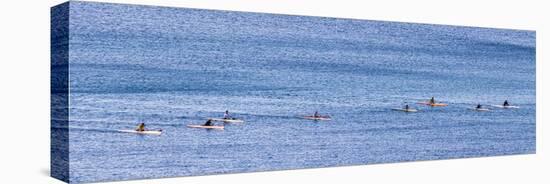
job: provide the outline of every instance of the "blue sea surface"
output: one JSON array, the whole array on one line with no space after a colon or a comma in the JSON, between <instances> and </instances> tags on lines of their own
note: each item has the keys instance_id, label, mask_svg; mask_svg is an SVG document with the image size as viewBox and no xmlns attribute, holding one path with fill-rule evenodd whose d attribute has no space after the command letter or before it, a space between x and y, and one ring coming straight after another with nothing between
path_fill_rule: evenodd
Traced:
<instances>
[{"instance_id":1,"label":"blue sea surface","mask_svg":"<svg viewBox=\"0 0 550 184\"><path fill-rule=\"evenodd\" d=\"M73 1L70 5L69 61L70 91L69 101L70 177L73 183L277 170L443 159L535 153L535 51L535 31L419 24L298 16L81 2ZM223 131L187 128L192 124L203 124L208 117L222 117L225 110L246 122L239 124L226 124ZM117 132L124 129L134 129L139 122L145 122L148 129L163 129L162 136L141 135ZM332 116L332 121L313 121L299 118L316 112ZM434 108L417 104L432 97L450 106ZM416 114L391 110L402 107L406 103L420 110ZM520 109L498 109L489 105L501 104L505 99ZM490 112L479 112L469 109L479 103L490 108Z\"/></svg>"}]
</instances>

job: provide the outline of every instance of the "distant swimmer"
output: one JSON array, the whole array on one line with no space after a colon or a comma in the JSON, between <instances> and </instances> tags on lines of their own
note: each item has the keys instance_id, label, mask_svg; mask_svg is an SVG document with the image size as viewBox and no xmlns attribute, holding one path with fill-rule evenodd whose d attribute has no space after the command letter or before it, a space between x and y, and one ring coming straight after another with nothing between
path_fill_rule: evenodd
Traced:
<instances>
[{"instance_id":1,"label":"distant swimmer","mask_svg":"<svg viewBox=\"0 0 550 184\"><path fill-rule=\"evenodd\" d=\"M435 98L433 97L432 96L429 102L431 104L435 104L436 102L435 103Z\"/></svg>"},{"instance_id":2,"label":"distant swimmer","mask_svg":"<svg viewBox=\"0 0 550 184\"><path fill-rule=\"evenodd\" d=\"M210 120L209 118L203 126L213 126L211 118Z\"/></svg>"},{"instance_id":3,"label":"distant swimmer","mask_svg":"<svg viewBox=\"0 0 550 184\"><path fill-rule=\"evenodd\" d=\"M231 119L231 115L230 117L229 112L227 109L224 114L223 119Z\"/></svg>"},{"instance_id":4,"label":"distant swimmer","mask_svg":"<svg viewBox=\"0 0 550 184\"><path fill-rule=\"evenodd\" d=\"M505 107L509 106L509 104L507 100L505 100L503 104L504 108Z\"/></svg>"},{"instance_id":5,"label":"distant swimmer","mask_svg":"<svg viewBox=\"0 0 550 184\"><path fill-rule=\"evenodd\" d=\"M141 132L145 131L145 124L144 123L140 123L136 129L135 130L139 132Z\"/></svg>"},{"instance_id":6,"label":"distant swimmer","mask_svg":"<svg viewBox=\"0 0 550 184\"><path fill-rule=\"evenodd\" d=\"M482 109L481 103L480 105L479 103L476 107L476 109L479 109L477 110Z\"/></svg>"}]
</instances>

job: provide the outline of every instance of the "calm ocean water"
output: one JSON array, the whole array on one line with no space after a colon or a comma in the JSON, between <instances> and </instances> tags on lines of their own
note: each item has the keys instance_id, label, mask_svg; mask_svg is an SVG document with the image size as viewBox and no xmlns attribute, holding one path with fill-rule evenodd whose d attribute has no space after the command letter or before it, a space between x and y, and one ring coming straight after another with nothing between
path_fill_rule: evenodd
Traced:
<instances>
[{"instance_id":1,"label":"calm ocean water","mask_svg":"<svg viewBox=\"0 0 550 184\"><path fill-rule=\"evenodd\" d=\"M349 165L535 153L535 31L526 31L429 25L357 20L200 10L72 2L70 14L70 173L72 182L84 182L199 175ZM247 122L240 124L227 124L224 131L186 128L186 125L203 123L207 117L221 117L225 109ZM133 129L140 122L145 122L148 128L165 130L162 136L144 136L116 132L121 129ZM496 109L481 113L467 109L478 103L485 105L500 104L506 99L521 109ZM317 122L296 118L316 111L333 116L333 121ZM433 108L416 105L417 101L424 101L433 96L446 103L449 107ZM419 109L419 113L402 113L390 109L401 107L405 102Z\"/></svg>"}]
</instances>

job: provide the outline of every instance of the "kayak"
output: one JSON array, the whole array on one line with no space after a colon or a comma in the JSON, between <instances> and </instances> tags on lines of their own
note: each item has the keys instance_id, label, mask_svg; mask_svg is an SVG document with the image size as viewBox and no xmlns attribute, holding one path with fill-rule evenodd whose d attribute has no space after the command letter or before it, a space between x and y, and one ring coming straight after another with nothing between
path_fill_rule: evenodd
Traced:
<instances>
[{"instance_id":1,"label":"kayak","mask_svg":"<svg viewBox=\"0 0 550 184\"><path fill-rule=\"evenodd\" d=\"M310 120L318 120L325 121L329 121L332 119L328 116L322 116L318 117L312 116L306 116L302 117L302 118Z\"/></svg>"},{"instance_id":2,"label":"kayak","mask_svg":"<svg viewBox=\"0 0 550 184\"><path fill-rule=\"evenodd\" d=\"M491 105L494 107L506 109L519 109L519 106L514 106L508 105L510 106L496 105Z\"/></svg>"},{"instance_id":3,"label":"kayak","mask_svg":"<svg viewBox=\"0 0 550 184\"><path fill-rule=\"evenodd\" d=\"M393 108L392 110L398 111L409 112L416 112L419 110L410 108L408 109L406 109L402 108L404 109L400 108Z\"/></svg>"},{"instance_id":4,"label":"kayak","mask_svg":"<svg viewBox=\"0 0 550 184\"><path fill-rule=\"evenodd\" d=\"M434 104L427 102L418 102L417 104L428 105L428 106L437 107L441 107L446 106L449 104L439 103L434 103Z\"/></svg>"},{"instance_id":5,"label":"kayak","mask_svg":"<svg viewBox=\"0 0 550 184\"><path fill-rule=\"evenodd\" d=\"M481 112L486 111L490 111L490 109L484 108L469 108L469 109L477 111L483 111Z\"/></svg>"},{"instance_id":6,"label":"kayak","mask_svg":"<svg viewBox=\"0 0 550 184\"><path fill-rule=\"evenodd\" d=\"M147 130L143 131L129 130L118 130L118 132L131 133L146 135L160 135L162 134L162 130Z\"/></svg>"},{"instance_id":7,"label":"kayak","mask_svg":"<svg viewBox=\"0 0 550 184\"><path fill-rule=\"evenodd\" d=\"M197 128L212 129L218 129L223 130L224 128L224 126L215 126L211 125L213 126L196 125L187 125L187 127L192 128Z\"/></svg>"},{"instance_id":8,"label":"kayak","mask_svg":"<svg viewBox=\"0 0 550 184\"><path fill-rule=\"evenodd\" d=\"M215 118L208 118L211 119L213 121L217 121L229 123L242 123L245 121L243 120L235 119L231 119Z\"/></svg>"}]
</instances>

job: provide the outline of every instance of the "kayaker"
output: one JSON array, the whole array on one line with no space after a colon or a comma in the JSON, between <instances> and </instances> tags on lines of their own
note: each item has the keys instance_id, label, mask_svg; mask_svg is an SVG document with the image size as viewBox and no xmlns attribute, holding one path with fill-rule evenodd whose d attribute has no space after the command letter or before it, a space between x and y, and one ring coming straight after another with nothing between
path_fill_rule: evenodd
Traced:
<instances>
[{"instance_id":1,"label":"kayaker","mask_svg":"<svg viewBox=\"0 0 550 184\"><path fill-rule=\"evenodd\" d=\"M476 109L481 109L482 107L479 103L476 107Z\"/></svg>"},{"instance_id":2,"label":"kayaker","mask_svg":"<svg viewBox=\"0 0 550 184\"><path fill-rule=\"evenodd\" d=\"M228 110L226 110L224 114L223 119L230 119L231 117L229 114Z\"/></svg>"},{"instance_id":3,"label":"kayaker","mask_svg":"<svg viewBox=\"0 0 550 184\"><path fill-rule=\"evenodd\" d=\"M210 120L209 118L203 126L213 126L211 118Z\"/></svg>"},{"instance_id":4,"label":"kayaker","mask_svg":"<svg viewBox=\"0 0 550 184\"><path fill-rule=\"evenodd\" d=\"M435 104L435 100L434 97L431 97L430 101L428 102L431 104Z\"/></svg>"},{"instance_id":5,"label":"kayaker","mask_svg":"<svg viewBox=\"0 0 550 184\"><path fill-rule=\"evenodd\" d=\"M504 107L509 106L509 104L507 100L505 100L503 104L503 106L506 106Z\"/></svg>"},{"instance_id":6,"label":"kayaker","mask_svg":"<svg viewBox=\"0 0 550 184\"><path fill-rule=\"evenodd\" d=\"M407 103L405 106L405 110L409 110L409 105Z\"/></svg>"},{"instance_id":7,"label":"kayaker","mask_svg":"<svg viewBox=\"0 0 550 184\"><path fill-rule=\"evenodd\" d=\"M144 123L140 123L136 129L136 131L141 132L145 131L145 124Z\"/></svg>"},{"instance_id":8,"label":"kayaker","mask_svg":"<svg viewBox=\"0 0 550 184\"><path fill-rule=\"evenodd\" d=\"M318 111L315 111L314 116L312 117L317 118L321 116L319 114Z\"/></svg>"}]
</instances>

